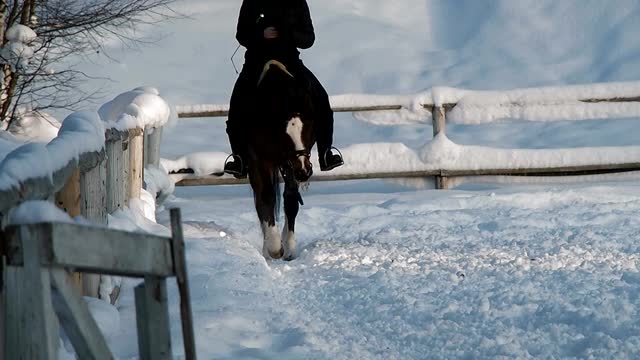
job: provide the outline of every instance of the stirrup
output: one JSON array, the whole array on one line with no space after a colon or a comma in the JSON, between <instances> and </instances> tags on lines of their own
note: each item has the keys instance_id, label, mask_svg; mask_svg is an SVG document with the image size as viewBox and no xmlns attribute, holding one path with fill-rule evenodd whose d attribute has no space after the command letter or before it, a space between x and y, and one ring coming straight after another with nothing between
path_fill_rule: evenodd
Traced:
<instances>
[{"instance_id":1,"label":"stirrup","mask_svg":"<svg viewBox=\"0 0 640 360\"><path fill-rule=\"evenodd\" d=\"M324 165L325 165L324 169L321 165L321 171L329 171L344 164L344 159L340 150L335 147L332 146L326 150L325 151L323 155ZM328 166L327 161L327 155L331 150L335 150L339 156L341 160L340 162L336 163L331 166Z\"/></svg>"},{"instance_id":2,"label":"stirrup","mask_svg":"<svg viewBox=\"0 0 640 360\"><path fill-rule=\"evenodd\" d=\"M230 154L225 160L223 171L232 175L237 178L244 178L247 176L246 172L242 171L245 169L244 164L242 157L236 154ZM233 158L233 162L235 163L236 161L240 164L239 171L235 171L235 169L229 169L228 170L227 165L229 162L229 158Z\"/></svg>"}]
</instances>

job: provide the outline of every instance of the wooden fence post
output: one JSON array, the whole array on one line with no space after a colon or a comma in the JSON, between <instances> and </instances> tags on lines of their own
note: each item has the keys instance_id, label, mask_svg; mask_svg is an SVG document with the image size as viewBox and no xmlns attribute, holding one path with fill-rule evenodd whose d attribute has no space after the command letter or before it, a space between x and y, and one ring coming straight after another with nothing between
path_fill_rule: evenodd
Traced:
<instances>
[{"instance_id":1,"label":"wooden fence post","mask_svg":"<svg viewBox=\"0 0 640 360\"><path fill-rule=\"evenodd\" d=\"M124 198L125 207L129 205L129 200L131 197L131 181L130 183L131 174L130 147L130 143L131 137L128 130L126 134L122 134L122 147L123 169Z\"/></svg>"},{"instance_id":2,"label":"wooden fence post","mask_svg":"<svg viewBox=\"0 0 640 360\"><path fill-rule=\"evenodd\" d=\"M432 111L433 129L433 136L436 137L440 133L445 134L446 127L446 123L445 106L434 106Z\"/></svg>"},{"instance_id":3,"label":"wooden fence post","mask_svg":"<svg viewBox=\"0 0 640 360\"><path fill-rule=\"evenodd\" d=\"M55 202L56 206L66 212L70 217L76 217L81 215L81 202L80 169L77 168L68 179L63 188L59 192L55 194ZM69 277L71 278L75 288L82 292L83 292L83 274L77 272L69 273Z\"/></svg>"},{"instance_id":4,"label":"wooden fence post","mask_svg":"<svg viewBox=\"0 0 640 360\"><path fill-rule=\"evenodd\" d=\"M144 144L144 133L143 129L137 128L129 131L129 143L128 147L129 153L129 161L130 165L129 182L130 197L135 199L140 198L143 181L143 172L144 166L143 162Z\"/></svg>"},{"instance_id":5,"label":"wooden fence post","mask_svg":"<svg viewBox=\"0 0 640 360\"><path fill-rule=\"evenodd\" d=\"M191 306L185 248L182 226L181 216L181 212L179 208L171 208L170 214L172 233L172 253L176 279L180 295L180 305L185 356L186 360L196 360L196 355L195 336L194 336L192 312Z\"/></svg>"},{"instance_id":6,"label":"wooden fence post","mask_svg":"<svg viewBox=\"0 0 640 360\"><path fill-rule=\"evenodd\" d=\"M139 355L141 360L163 360L172 358L170 327L167 297L166 279L152 276L146 276L143 283L135 287L136 318L138 333Z\"/></svg>"},{"instance_id":7,"label":"wooden fence post","mask_svg":"<svg viewBox=\"0 0 640 360\"><path fill-rule=\"evenodd\" d=\"M124 208L125 204L125 178L125 174L124 147L122 135L118 130L112 129L108 129L106 135L106 142L105 146L107 159L106 182L107 197L106 208L108 215L119 209Z\"/></svg>"},{"instance_id":8,"label":"wooden fence post","mask_svg":"<svg viewBox=\"0 0 640 360\"><path fill-rule=\"evenodd\" d=\"M446 125L446 110L444 106L440 106L434 105L432 109L433 138L434 136L434 139L437 135L441 134L445 135ZM448 184L447 177L440 175L435 176L435 183L436 189L448 189Z\"/></svg>"},{"instance_id":9,"label":"wooden fence post","mask_svg":"<svg viewBox=\"0 0 640 360\"><path fill-rule=\"evenodd\" d=\"M60 322L73 346L76 353L80 359L108 360L109 359L114 359L100 330L87 305L80 295L68 282L68 277L65 270L59 269L51 269L50 273L51 279L55 289L54 308L60 320Z\"/></svg>"},{"instance_id":10,"label":"wooden fence post","mask_svg":"<svg viewBox=\"0 0 640 360\"><path fill-rule=\"evenodd\" d=\"M106 182L106 174L107 170L104 151L100 152L90 153L81 157L80 164L80 179L81 213L85 218L93 223L107 225L107 218L106 205L107 201ZM83 279L83 295L92 297L99 298L100 275L96 274L84 274Z\"/></svg>"},{"instance_id":11,"label":"wooden fence post","mask_svg":"<svg viewBox=\"0 0 640 360\"><path fill-rule=\"evenodd\" d=\"M106 141L105 145L106 157L106 214L113 214L116 210L124 208L128 202L126 190L126 185L128 182L128 164L129 160L128 155L128 131L127 134L127 140L123 141L123 133L115 129L108 129L106 132ZM120 287L116 285L110 295L110 303L115 304L119 297Z\"/></svg>"},{"instance_id":12,"label":"wooden fence post","mask_svg":"<svg viewBox=\"0 0 640 360\"><path fill-rule=\"evenodd\" d=\"M145 130L144 147L144 167L146 168L148 165L159 166L160 152L160 144L163 130L162 126L157 128L149 128Z\"/></svg>"},{"instance_id":13,"label":"wooden fence post","mask_svg":"<svg viewBox=\"0 0 640 360\"><path fill-rule=\"evenodd\" d=\"M7 316L6 320L5 343L5 359L17 360L40 359L56 359L59 342L58 322L53 310L49 270L41 267L42 247L42 234L36 231L31 231L28 226L22 226L19 230L20 239L23 251L23 267L9 266L6 271L7 287L7 293L12 295L6 297L5 312Z\"/></svg>"}]
</instances>

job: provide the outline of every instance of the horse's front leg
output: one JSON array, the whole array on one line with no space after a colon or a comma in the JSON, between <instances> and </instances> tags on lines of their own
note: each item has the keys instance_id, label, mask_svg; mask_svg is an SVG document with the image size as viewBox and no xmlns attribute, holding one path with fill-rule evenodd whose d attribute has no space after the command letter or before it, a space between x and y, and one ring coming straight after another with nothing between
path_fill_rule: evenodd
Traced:
<instances>
[{"instance_id":1,"label":"horse's front leg","mask_svg":"<svg viewBox=\"0 0 640 360\"><path fill-rule=\"evenodd\" d=\"M260 174L256 173L250 175L250 180L254 191L256 212L260 221L263 237L263 256L278 259L282 257L284 253L280 236L276 227L275 217L276 209L276 198L277 194L276 187L277 184L273 183L273 178L268 170L262 169Z\"/></svg>"},{"instance_id":2,"label":"horse's front leg","mask_svg":"<svg viewBox=\"0 0 640 360\"><path fill-rule=\"evenodd\" d=\"M288 261L293 260L296 255L295 221L297 215L299 210L299 205L301 202L301 198L297 182L291 177L285 177L285 188L283 196L284 200L284 208L286 217L282 233L282 240L284 247L284 259Z\"/></svg>"}]
</instances>

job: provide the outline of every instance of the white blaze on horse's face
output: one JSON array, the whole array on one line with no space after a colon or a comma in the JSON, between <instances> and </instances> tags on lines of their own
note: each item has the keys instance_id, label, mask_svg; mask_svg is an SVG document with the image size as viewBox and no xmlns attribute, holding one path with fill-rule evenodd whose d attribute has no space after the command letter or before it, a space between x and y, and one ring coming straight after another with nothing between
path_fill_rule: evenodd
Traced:
<instances>
[{"instance_id":1,"label":"white blaze on horse's face","mask_svg":"<svg viewBox=\"0 0 640 360\"><path fill-rule=\"evenodd\" d=\"M302 133L304 124L300 118L296 116L291 118L288 122L286 131L292 140L295 146L295 151L304 151L305 149L304 144L302 140ZM303 154L297 157L301 164L301 169L307 172L311 169L307 169L307 163Z\"/></svg>"}]
</instances>

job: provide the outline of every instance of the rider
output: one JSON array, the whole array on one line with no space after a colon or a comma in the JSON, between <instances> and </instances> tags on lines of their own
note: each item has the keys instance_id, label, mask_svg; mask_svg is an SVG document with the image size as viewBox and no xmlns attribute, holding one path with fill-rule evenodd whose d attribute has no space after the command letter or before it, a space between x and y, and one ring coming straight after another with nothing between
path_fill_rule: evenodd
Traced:
<instances>
[{"instance_id":1,"label":"rider","mask_svg":"<svg viewBox=\"0 0 640 360\"><path fill-rule=\"evenodd\" d=\"M303 81L309 90L314 104L316 137L321 171L328 171L344 164L340 154L332 152L333 122L333 112L330 106L328 94L316 77L300 60L298 48L307 49L313 45L315 38L314 30L306 0L243 0L238 21L236 38L240 44L246 48L244 65L235 84L231 98L227 126L227 131L232 151L232 158L225 163L224 171L239 178L246 178L248 166L248 143L245 126L247 118L251 116L252 96L265 62L274 59L285 64L294 77Z\"/></svg>"}]
</instances>

